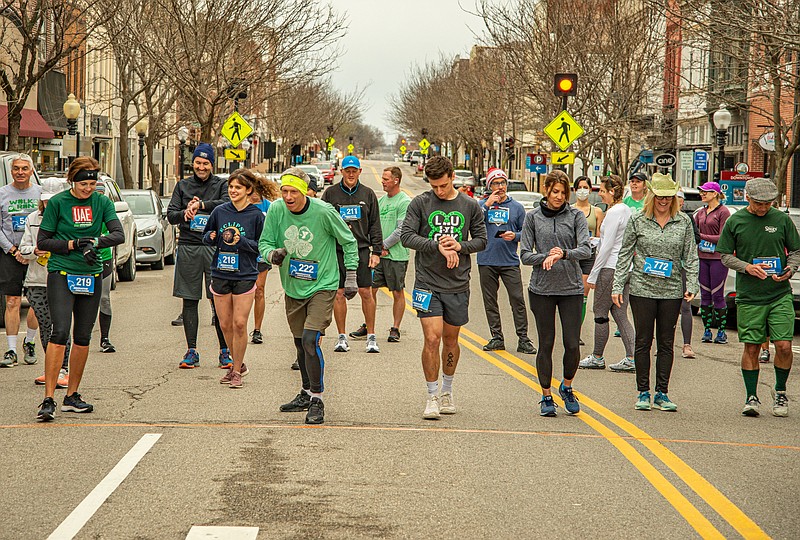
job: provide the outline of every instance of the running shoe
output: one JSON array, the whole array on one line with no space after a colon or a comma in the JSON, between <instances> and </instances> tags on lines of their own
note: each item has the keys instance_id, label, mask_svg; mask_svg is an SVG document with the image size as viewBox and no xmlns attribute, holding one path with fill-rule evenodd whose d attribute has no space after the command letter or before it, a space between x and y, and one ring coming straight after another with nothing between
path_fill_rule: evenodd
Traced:
<instances>
[{"instance_id":1,"label":"running shoe","mask_svg":"<svg viewBox=\"0 0 800 540\"><path fill-rule=\"evenodd\" d=\"M362 340L367 338L368 333L366 324L362 324L357 330L349 333L349 337L356 340Z\"/></svg>"},{"instance_id":2,"label":"running shoe","mask_svg":"<svg viewBox=\"0 0 800 540\"><path fill-rule=\"evenodd\" d=\"M301 412L309 408L311 400L311 396L304 391L302 391L296 395L294 399L287 403L280 406L279 408L280 412Z\"/></svg>"},{"instance_id":3,"label":"running shoe","mask_svg":"<svg viewBox=\"0 0 800 540\"><path fill-rule=\"evenodd\" d=\"M321 399L315 397L311 399L305 421L306 424L320 424L324 423L324 404Z\"/></svg>"},{"instance_id":4,"label":"running shoe","mask_svg":"<svg viewBox=\"0 0 800 540\"><path fill-rule=\"evenodd\" d=\"M18 365L18 360L16 352L12 350L8 350L4 355L2 360L0 360L0 367L13 367Z\"/></svg>"},{"instance_id":5,"label":"running shoe","mask_svg":"<svg viewBox=\"0 0 800 540\"><path fill-rule=\"evenodd\" d=\"M597 357L593 354L590 354L579 362L579 368L586 369L605 369L604 357Z\"/></svg>"},{"instance_id":6,"label":"running shoe","mask_svg":"<svg viewBox=\"0 0 800 540\"><path fill-rule=\"evenodd\" d=\"M564 385L563 380L559 387L559 394L564 402L565 408L568 414L577 414L580 410L579 400L574 394L572 387L568 387Z\"/></svg>"},{"instance_id":7,"label":"running shoe","mask_svg":"<svg viewBox=\"0 0 800 540\"><path fill-rule=\"evenodd\" d=\"M423 414L423 419L440 419L440 409L439 405L438 396L434 395L429 395L427 399L425 408Z\"/></svg>"},{"instance_id":8,"label":"running shoe","mask_svg":"<svg viewBox=\"0 0 800 540\"><path fill-rule=\"evenodd\" d=\"M691 359L696 358L696 355L692 348L690 344L684 344L683 347L682 353L682 357L685 358Z\"/></svg>"},{"instance_id":9,"label":"running shoe","mask_svg":"<svg viewBox=\"0 0 800 540\"><path fill-rule=\"evenodd\" d=\"M115 353L116 351L115 347L113 345L108 338L102 338L101 341L100 346L101 352L106 353Z\"/></svg>"},{"instance_id":10,"label":"running shoe","mask_svg":"<svg viewBox=\"0 0 800 540\"><path fill-rule=\"evenodd\" d=\"M220 380L220 384L227 385L229 385L231 381L233 374L234 373L232 369L229 369L226 373Z\"/></svg>"},{"instance_id":11,"label":"running shoe","mask_svg":"<svg viewBox=\"0 0 800 540\"><path fill-rule=\"evenodd\" d=\"M504 341L502 338L493 337L487 344L483 346L483 351L490 351L505 350Z\"/></svg>"},{"instance_id":12,"label":"running shoe","mask_svg":"<svg viewBox=\"0 0 800 540\"><path fill-rule=\"evenodd\" d=\"M585 346L585 342L581 339L579 339L579 345L581 346Z\"/></svg>"},{"instance_id":13,"label":"running shoe","mask_svg":"<svg viewBox=\"0 0 800 540\"><path fill-rule=\"evenodd\" d=\"M756 396L752 395L748 397L748 398L744 407L743 406L742 415L752 417L758 417L760 413L759 410L760 400Z\"/></svg>"},{"instance_id":14,"label":"running shoe","mask_svg":"<svg viewBox=\"0 0 800 540\"><path fill-rule=\"evenodd\" d=\"M627 357L615 364L610 364L609 367L612 371L619 372L635 372L635 364L633 359Z\"/></svg>"},{"instance_id":15,"label":"running shoe","mask_svg":"<svg viewBox=\"0 0 800 540\"><path fill-rule=\"evenodd\" d=\"M229 383L230 388L242 388L243 386L241 373L234 371L231 368L230 373L231 375Z\"/></svg>"},{"instance_id":16,"label":"running shoe","mask_svg":"<svg viewBox=\"0 0 800 540\"><path fill-rule=\"evenodd\" d=\"M785 391L774 391L773 387L773 397L774 401L772 411L773 416L780 417L788 417L788 399Z\"/></svg>"},{"instance_id":17,"label":"running shoe","mask_svg":"<svg viewBox=\"0 0 800 540\"><path fill-rule=\"evenodd\" d=\"M727 344L727 338L726 331L723 329L719 329L715 338L714 339L714 343L721 344Z\"/></svg>"},{"instance_id":18,"label":"running shoe","mask_svg":"<svg viewBox=\"0 0 800 540\"><path fill-rule=\"evenodd\" d=\"M241 366L241 368L240 373L242 377L245 377L248 373L249 375L249 370L244 362L243 362Z\"/></svg>"},{"instance_id":19,"label":"running shoe","mask_svg":"<svg viewBox=\"0 0 800 540\"><path fill-rule=\"evenodd\" d=\"M68 387L68 375L67 371L62 368L59 373L58 380L57 378L56 388L61 389ZM36 385L45 385L45 375L41 375L34 380Z\"/></svg>"},{"instance_id":20,"label":"running shoe","mask_svg":"<svg viewBox=\"0 0 800 540\"><path fill-rule=\"evenodd\" d=\"M762 363L769 363L770 361L770 353L769 349L762 349L759 355L759 362Z\"/></svg>"},{"instance_id":21,"label":"running shoe","mask_svg":"<svg viewBox=\"0 0 800 540\"><path fill-rule=\"evenodd\" d=\"M291 369L294 370L300 370L299 362L296 359L291 366Z\"/></svg>"},{"instance_id":22,"label":"running shoe","mask_svg":"<svg viewBox=\"0 0 800 540\"><path fill-rule=\"evenodd\" d=\"M639 393L635 407L636 410L640 410L647 411L651 410L651 396L649 391L644 391Z\"/></svg>"},{"instance_id":23,"label":"running shoe","mask_svg":"<svg viewBox=\"0 0 800 540\"><path fill-rule=\"evenodd\" d=\"M200 357L198 352L194 349L188 349L179 365L179 368L186 369L190 369L194 368L199 367L200 361Z\"/></svg>"},{"instance_id":24,"label":"running shoe","mask_svg":"<svg viewBox=\"0 0 800 540\"><path fill-rule=\"evenodd\" d=\"M528 354L536 354L537 350L531 341L532 340L525 338L527 339L521 340L518 343L517 352Z\"/></svg>"},{"instance_id":25,"label":"running shoe","mask_svg":"<svg viewBox=\"0 0 800 540\"><path fill-rule=\"evenodd\" d=\"M614 337L621 337L620 331L617 329L614 333Z\"/></svg>"},{"instance_id":26,"label":"running shoe","mask_svg":"<svg viewBox=\"0 0 800 540\"><path fill-rule=\"evenodd\" d=\"M556 417L556 410L557 406L553 400L552 396L543 396L542 400L539 402L540 406L540 415L547 417Z\"/></svg>"},{"instance_id":27,"label":"running shoe","mask_svg":"<svg viewBox=\"0 0 800 540\"><path fill-rule=\"evenodd\" d=\"M80 393L74 392L73 394L65 396L61 409L62 412L89 413L93 411L93 406L87 403L82 399Z\"/></svg>"},{"instance_id":28,"label":"running shoe","mask_svg":"<svg viewBox=\"0 0 800 540\"><path fill-rule=\"evenodd\" d=\"M251 333L251 343L256 344L262 344L263 342L263 336L260 330L258 329L254 329Z\"/></svg>"},{"instance_id":29,"label":"running shoe","mask_svg":"<svg viewBox=\"0 0 800 540\"><path fill-rule=\"evenodd\" d=\"M40 405L40 408L37 414L37 419L44 422L52 421L55 417L56 404L52 397L46 397Z\"/></svg>"},{"instance_id":30,"label":"running shoe","mask_svg":"<svg viewBox=\"0 0 800 540\"><path fill-rule=\"evenodd\" d=\"M350 349L346 336L343 334L339 334L338 340L336 345L333 352L348 352Z\"/></svg>"},{"instance_id":31,"label":"running shoe","mask_svg":"<svg viewBox=\"0 0 800 540\"><path fill-rule=\"evenodd\" d=\"M445 392L438 395L439 409L440 414L452 415L456 413L456 408L454 402L453 397L451 392Z\"/></svg>"},{"instance_id":32,"label":"running shoe","mask_svg":"<svg viewBox=\"0 0 800 540\"><path fill-rule=\"evenodd\" d=\"M211 322L211 326L216 326L218 322L218 320L216 314L212 314Z\"/></svg>"},{"instance_id":33,"label":"running shoe","mask_svg":"<svg viewBox=\"0 0 800 540\"><path fill-rule=\"evenodd\" d=\"M172 326L183 326L183 318L182 314L179 314L171 323Z\"/></svg>"},{"instance_id":34,"label":"running shoe","mask_svg":"<svg viewBox=\"0 0 800 540\"><path fill-rule=\"evenodd\" d=\"M712 333L710 329L705 329L701 341L704 343L710 343L714 340L713 339Z\"/></svg>"},{"instance_id":35,"label":"running shoe","mask_svg":"<svg viewBox=\"0 0 800 540\"><path fill-rule=\"evenodd\" d=\"M379 353L380 351L379 347L377 343L376 337L373 333L367 337L366 353Z\"/></svg>"},{"instance_id":36,"label":"running shoe","mask_svg":"<svg viewBox=\"0 0 800 540\"><path fill-rule=\"evenodd\" d=\"M219 363L218 368L225 369L229 368L233 365L233 361L230 356L230 352L228 348L224 348L220 350L219 357Z\"/></svg>"},{"instance_id":37,"label":"running shoe","mask_svg":"<svg viewBox=\"0 0 800 540\"><path fill-rule=\"evenodd\" d=\"M37 360L36 354L35 343L23 340L23 347L24 355L23 359L26 364L31 365L36 364Z\"/></svg>"},{"instance_id":38,"label":"running shoe","mask_svg":"<svg viewBox=\"0 0 800 540\"><path fill-rule=\"evenodd\" d=\"M389 335L387 341L390 342L395 343L400 341L400 333L399 328L395 327L391 327L389 333Z\"/></svg>"},{"instance_id":39,"label":"running shoe","mask_svg":"<svg viewBox=\"0 0 800 540\"><path fill-rule=\"evenodd\" d=\"M671 401L666 393L657 392L654 398L652 407L664 411L673 412L677 411L677 404Z\"/></svg>"}]
</instances>

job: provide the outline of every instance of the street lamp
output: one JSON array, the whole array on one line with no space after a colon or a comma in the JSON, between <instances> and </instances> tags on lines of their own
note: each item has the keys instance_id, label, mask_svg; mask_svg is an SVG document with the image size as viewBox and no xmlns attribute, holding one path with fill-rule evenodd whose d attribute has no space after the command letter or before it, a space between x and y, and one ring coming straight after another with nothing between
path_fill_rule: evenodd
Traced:
<instances>
[{"instance_id":1,"label":"street lamp","mask_svg":"<svg viewBox=\"0 0 800 540\"><path fill-rule=\"evenodd\" d=\"M727 132L731 122L731 114L727 109L724 104L721 104L719 109L713 115L713 123L716 129L716 136L718 148L717 169L715 175L715 179L719 182L721 179L721 173L724 166L724 159L725 155L724 148L726 142Z\"/></svg>"},{"instance_id":2,"label":"street lamp","mask_svg":"<svg viewBox=\"0 0 800 540\"><path fill-rule=\"evenodd\" d=\"M63 106L63 112L66 118L68 126L68 134L76 137L76 157L80 155L80 135L77 129L77 120L80 114L81 109L81 105L76 99L73 93L70 93L66 101Z\"/></svg>"},{"instance_id":3,"label":"street lamp","mask_svg":"<svg viewBox=\"0 0 800 540\"><path fill-rule=\"evenodd\" d=\"M179 179L182 180L184 179L184 153L186 142L188 138L189 134L189 130L184 125L178 129L177 135L179 140Z\"/></svg>"},{"instance_id":4,"label":"street lamp","mask_svg":"<svg viewBox=\"0 0 800 540\"><path fill-rule=\"evenodd\" d=\"M247 161L247 155L252 146L249 140L248 139L244 139L240 144L241 149L245 151L245 157L244 164L246 167Z\"/></svg>"},{"instance_id":5,"label":"street lamp","mask_svg":"<svg viewBox=\"0 0 800 540\"><path fill-rule=\"evenodd\" d=\"M138 185L139 190L143 189L144 157L144 151L145 139L149 126L149 122L147 118L143 117L136 123L134 127L139 139L139 162Z\"/></svg>"}]
</instances>

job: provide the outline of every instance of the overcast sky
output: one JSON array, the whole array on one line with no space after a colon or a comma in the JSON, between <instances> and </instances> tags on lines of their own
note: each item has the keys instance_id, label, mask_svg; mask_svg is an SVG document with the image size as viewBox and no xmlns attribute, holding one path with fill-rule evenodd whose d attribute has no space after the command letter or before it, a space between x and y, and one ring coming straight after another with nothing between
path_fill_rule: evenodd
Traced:
<instances>
[{"instance_id":1,"label":"overcast sky","mask_svg":"<svg viewBox=\"0 0 800 540\"><path fill-rule=\"evenodd\" d=\"M331 77L336 88L347 93L357 85L361 88L367 87L365 98L367 109L363 116L365 122L380 129L391 143L395 132L387 118L390 96L395 93L414 64L422 65L427 61L437 60L441 53L450 58L457 56L467 57L472 46L476 41L475 34L481 32L481 20L465 12L460 4L474 12L474 0L436 0L407 0L403 2L384 0L350 0L336 3L338 9L343 10L348 20L348 33L340 42L342 53L338 60L338 69Z\"/></svg>"}]
</instances>

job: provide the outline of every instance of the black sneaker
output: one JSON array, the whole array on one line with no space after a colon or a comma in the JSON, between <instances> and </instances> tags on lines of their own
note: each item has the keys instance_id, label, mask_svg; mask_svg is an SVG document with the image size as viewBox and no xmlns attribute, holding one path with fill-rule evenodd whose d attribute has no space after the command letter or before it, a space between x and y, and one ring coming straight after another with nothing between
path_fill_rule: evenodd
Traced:
<instances>
[{"instance_id":1,"label":"black sneaker","mask_svg":"<svg viewBox=\"0 0 800 540\"><path fill-rule=\"evenodd\" d=\"M171 326L183 326L183 318L182 314L179 314L175 320L171 321Z\"/></svg>"},{"instance_id":2,"label":"black sneaker","mask_svg":"<svg viewBox=\"0 0 800 540\"><path fill-rule=\"evenodd\" d=\"M305 421L306 424L320 424L324 423L324 404L321 399L317 398L312 398L310 403Z\"/></svg>"},{"instance_id":3,"label":"black sneaker","mask_svg":"<svg viewBox=\"0 0 800 540\"><path fill-rule=\"evenodd\" d=\"M483 346L483 350L488 351L505 350L504 340L500 338L493 337L487 344Z\"/></svg>"},{"instance_id":4,"label":"black sneaker","mask_svg":"<svg viewBox=\"0 0 800 540\"><path fill-rule=\"evenodd\" d=\"M537 350L530 340L529 338L525 340L520 340L518 344L517 351L522 353L529 354L536 354Z\"/></svg>"},{"instance_id":5,"label":"black sneaker","mask_svg":"<svg viewBox=\"0 0 800 540\"><path fill-rule=\"evenodd\" d=\"M293 400L288 403L281 405L279 409L282 412L301 412L305 410L308 410L311 402L311 396L302 390Z\"/></svg>"},{"instance_id":6,"label":"black sneaker","mask_svg":"<svg viewBox=\"0 0 800 540\"><path fill-rule=\"evenodd\" d=\"M93 411L93 406L82 400L81 395L75 392L73 394L65 396L63 403L61 408L62 412L89 413Z\"/></svg>"},{"instance_id":7,"label":"black sneaker","mask_svg":"<svg viewBox=\"0 0 800 540\"><path fill-rule=\"evenodd\" d=\"M366 339L368 334L366 324L362 324L358 330L349 333L349 336L354 339L359 340Z\"/></svg>"},{"instance_id":8,"label":"black sneaker","mask_svg":"<svg viewBox=\"0 0 800 540\"><path fill-rule=\"evenodd\" d=\"M52 397L46 397L41 404L36 419L46 422L52 421L55 417L56 404Z\"/></svg>"},{"instance_id":9,"label":"black sneaker","mask_svg":"<svg viewBox=\"0 0 800 540\"><path fill-rule=\"evenodd\" d=\"M256 344L262 344L263 342L263 336L260 330L255 328L251 334L251 343Z\"/></svg>"},{"instance_id":10,"label":"black sneaker","mask_svg":"<svg viewBox=\"0 0 800 540\"><path fill-rule=\"evenodd\" d=\"M217 324L217 318L216 314L213 314L211 320L211 326L216 326Z\"/></svg>"},{"instance_id":11,"label":"black sneaker","mask_svg":"<svg viewBox=\"0 0 800 540\"><path fill-rule=\"evenodd\" d=\"M106 353L115 353L116 351L115 347L113 345L108 338L102 338L100 346L101 352Z\"/></svg>"},{"instance_id":12,"label":"black sneaker","mask_svg":"<svg viewBox=\"0 0 800 540\"><path fill-rule=\"evenodd\" d=\"M387 341L395 343L400 341L400 335L399 328L393 327L391 327Z\"/></svg>"},{"instance_id":13,"label":"black sneaker","mask_svg":"<svg viewBox=\"0 0 800 540\"><path fill-rule=\"evenodd\" d=\"M12 350L8 350L3 356L3 358L0 362L0 367L13 367L18 365L18 358L16 352Z\"/></svg>"},{"instance_id":14,"label":"black sneaker","mask_svg":"<svg viewBox=\"0 0 800 540\"><path fill-rule=\"evenodd\" d=\"M291 369L294 370L300 370L299 362L296 359L291 366Z\"/></svg>"}]
</instances>

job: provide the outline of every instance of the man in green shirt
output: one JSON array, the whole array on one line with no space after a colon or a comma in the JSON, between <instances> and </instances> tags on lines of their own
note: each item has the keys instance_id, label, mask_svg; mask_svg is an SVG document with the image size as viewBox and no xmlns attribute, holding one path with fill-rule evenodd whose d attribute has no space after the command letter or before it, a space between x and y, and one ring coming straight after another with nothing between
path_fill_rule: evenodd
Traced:
<instances>
[{"instance_id":1,"label":"man in green shirt","mask_svg":"<svg viewBox=\"0 0 800 540\"><path fill-rule=\"evenodd\" d=\"M788 400L786 396L786 384L793 360L792 345L795 318L792 289L789 280L800 263L800 235L788 215L771 206L779 191L770 179L758 178L747 181L745 189L748 206L732 215L726 222L715 250L722 254L722 261L725 266L736 271L736 299L739 340L744 344L741 366L747 397L742 415L758 417L760 401L757 396L759 369L758 357L760 346L769 336L775 345L776 353L774 365L776 381L774 391L773 416L788 417Z\"/></svg>"}]
</instances>

